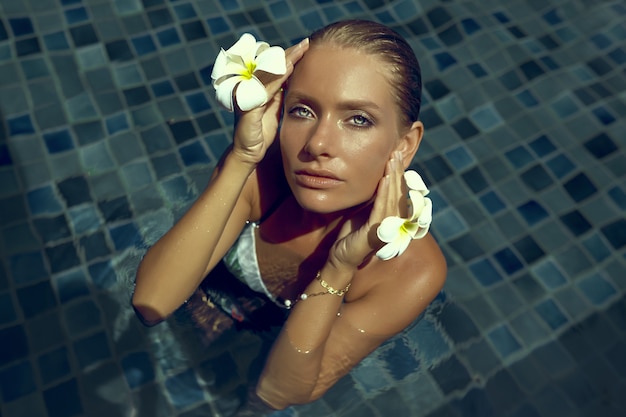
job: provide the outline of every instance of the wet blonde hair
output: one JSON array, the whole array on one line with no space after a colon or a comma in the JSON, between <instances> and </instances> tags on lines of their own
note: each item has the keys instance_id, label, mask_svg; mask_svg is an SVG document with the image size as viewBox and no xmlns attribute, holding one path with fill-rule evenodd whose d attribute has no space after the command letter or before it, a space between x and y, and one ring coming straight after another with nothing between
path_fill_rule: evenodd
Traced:
<instances>
[{"instance_id":1,"label":"wet blonde hair","mask_svg":"<svg viewBox=\"0 0 626 417\"><path fill-rule=\"evenodd\" d=\"M313 32L310 37L310 42L312 46L326 43L348 48L355 48L369 54L377 56L391 67L389 79L395 101L402 112L401 122L407 126L418 120L421 104L421 93L422 87L420 66L412 48L402 36L390 28L382 24L371 21L361 20L343 20L326 26Z\"/></svg>"}]
</instances>

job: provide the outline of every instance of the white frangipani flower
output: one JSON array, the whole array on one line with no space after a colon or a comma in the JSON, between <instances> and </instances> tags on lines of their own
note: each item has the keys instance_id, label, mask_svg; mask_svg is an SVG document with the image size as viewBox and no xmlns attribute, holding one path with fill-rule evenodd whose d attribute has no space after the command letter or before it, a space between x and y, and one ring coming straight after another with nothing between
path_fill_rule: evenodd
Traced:
<instances>
[{"instance_id":1,"label":"white frangipani flower","mask_svg":"<svg viewBox=\"0 0 626 417\"><path fill-rule=\"evenodd\" d=\"M408 248L411 240L423 238L428 232L432 219L432 202L430 198L426 197L429 191L421 177L417 172L410 170L404 173L404 177L409 190L409 197L411 204L411 215L407 219L396 216L391 216L384 219L379 226L377 230L377 236L381 241L387 243L381 249L377 251L376 256L384 261L400 255Z\"/></svg>"},{"instance_id":2,"label":"white frangipani flower","mask_svg":"<svg viewBox=\"0 0 626 417\"><path fill-rule=\"evenodd\" d=\"M267 103L268 98L265 87L255 74L258 70L278 75L286 74L286 62L284 49L278 46L269 46L267 42L257 41L250 33L244 33L234 45L227 50L221 49L216 59L211 76L213 86L216 90L216 97L219 103L232 112L234 108L233 99L233 90L237 87L235 94L238 107L243 111L247 111Z\"/></svg>"}]
</instances>

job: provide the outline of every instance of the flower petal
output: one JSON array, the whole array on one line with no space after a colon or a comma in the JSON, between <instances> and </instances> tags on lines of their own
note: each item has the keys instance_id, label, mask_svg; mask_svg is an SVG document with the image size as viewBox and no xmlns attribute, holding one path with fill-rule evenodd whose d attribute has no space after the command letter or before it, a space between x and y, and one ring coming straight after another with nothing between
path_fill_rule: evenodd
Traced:
<instances>
[{"instance_id":1,"label":"flower petal","mask_svg":"<svg viewBox=\"0 0 626 417\"><path fill-rule=\"evenodd\" d=\"M428 228L432 221L432 202L430 198L426 197L424 207L422 211L417 220L418 225L422 228Z\"/></svg>"},{"instance_id":2,"label":"flower petal","mask_svg":"<svg viewBox=\"0 0 626 417\"><path fill-rule=\"evenodd\" d=\"M268 43L266 42L261 41L257 41L256 45L255 54L255 58L262 54L264 51L270 47Z\"/></svg>"},{"instance_id":3,"label":"flower petal","mask_svg":"<svg viewBox=\"0 0 626 417\"><path fill-rule=\"evenodd\" d=\"M405 236L387 244L380 249L376 252L376 256L382 260L388 260L394 257L399 256L407 249L409 245L411 240L409 236Z\"/></svg>"},{"instance_id":4,"label":"flower petal","mask_svg":"<svg viewBox=\"0 0 626 417\"><path fill-rule=\"evenodd\" d=\"M249 62L254 60L257 49L257 42L254 36L249 33L244 33L234 45L226 51L230 54L239 56L243 58L244 62Z\"/></svg>"},{"instance_id":5,"label":"flower petal","mask_svg":"<svg viewBox=\"0 0 626 417\"><path fill-rule=\"evenodd\" d=\"M414 222L420 215L425 205L425 197L418 191L413 190L409 190L409 197L411 205L411 216L409 221Z\"/></svg>"},{"instance_id":6,"label":"flower petal","mask_svg":"<svg viewBox=\"0 0 626 417\"><path fill-rule=\"evenodd\" d=\"M391 216L384 219L378 227L377 230L377 235L379 239L383 242L388 243L393 241L397 239L400 234L400 228L406 220L402 218L395 216Z\"/></svg>"},{"instance_id":7,"label":"flower petal","mask_svg":"<svg viewBox=\"0 0 626 417\"><path fill-rule=\"evenodd\" d=\"M234 108L233 103L233 91L236 85L242 81L244 77L236 76L232 76L229 78L227 78L217 85L215 85L216 91L216 97L217 101L229 111L232 112Z\"/></svg>"},{"instance_id":8,"label":"flower petal","mask_svg":"<svg viewBox=\"0 0 626 417\"><path fill-rule=\"evenodd\" d=\"M266 72L278 75L285 74L287 70L286 65L285 51L280 46L272 46L261 53L257 56L256 61L257 65L256 70L260 70Z\"/></svg>"},{"instance_id":9,"label":"flower petal","mask_svg":"<svg viewBox=\"0 0 626 417\"><path fill-rule=\"evenodd\" d=\"M211 77L214 82L219 78L226 74L225 69L228 59L226 52L222 49L221 49L215 61L213 69L211 75Z\"/></svg>"},{"instance_id":10,"label":"flower petal","mask_svg":"<svg viewBox=\"0 0 626 417\"><path fill-rule=\"evenodd\" d=\"M248 111L265 104L268 98L266 90L263 84L255 77L248 79L243 79L236 90L236 98L237 106L243 111Z\"/></svg>"},{"instance_id":11,"label":"flower petal","mask_svg":"<svg viewBox=\"0 0 626 417\"><path fill-rule=\"evenodd\" d=\"M423 195L428 195L429 191L422 178L416 171L412 170L407 170L404 174L405 181L409 189L422 192Z\"/></svg>"}]
</instances>

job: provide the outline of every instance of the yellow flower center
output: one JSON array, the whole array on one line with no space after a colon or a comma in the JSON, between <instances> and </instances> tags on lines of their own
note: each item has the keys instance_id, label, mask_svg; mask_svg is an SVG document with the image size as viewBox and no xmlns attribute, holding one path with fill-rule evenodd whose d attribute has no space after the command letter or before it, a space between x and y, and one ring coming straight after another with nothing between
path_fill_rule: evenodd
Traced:
<instances>
[{"instance_id":1,"label":"yellow flower center","mask_svg":"<svg viewBox=\"0 0 626 417\"><path fill-rule=\"evenodd\" d=\"M254 71L256 70L257 64L253 61L252 61L245 64L245 69L241 75L245 78L250 80L253 76Z\"/></svg>"}]
</instances>

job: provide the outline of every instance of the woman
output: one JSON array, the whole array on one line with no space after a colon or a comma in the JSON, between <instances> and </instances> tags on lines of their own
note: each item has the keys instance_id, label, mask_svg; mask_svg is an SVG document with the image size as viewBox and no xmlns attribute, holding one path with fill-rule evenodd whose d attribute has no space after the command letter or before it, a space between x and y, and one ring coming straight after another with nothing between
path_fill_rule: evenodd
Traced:
<instances>
[{"instance_id":1,"label":"woman","mask_svg":"<svg viewBox=\"0 0 626 417\"><path fill-rule=\"evenodd\" d=\"M427 307L444 285L446 266L441 252L430 234L411 242L403 255L384 261L373 255L384 245L377 237L377 226L388 216L408 216L403 171L410 165L423 136L423 125L418 119L421 86L419 66L408 43L384 25L362 21L344 21L326 27L286 52L286 73L281 76L268 76L264 85L270 98L265 105L239 113L231 149L225 154L205 191L175 226L147 252L138 270L133 304L140 317L151 325L164 319L188 299L205 277L232 248L246 239L253 265L259 275L258 285L275 301L291 309L269 355L257 386L257 394L268 406L278 409L315 400L385 340L404 329Z\"/></svg>"}]
</instances>

